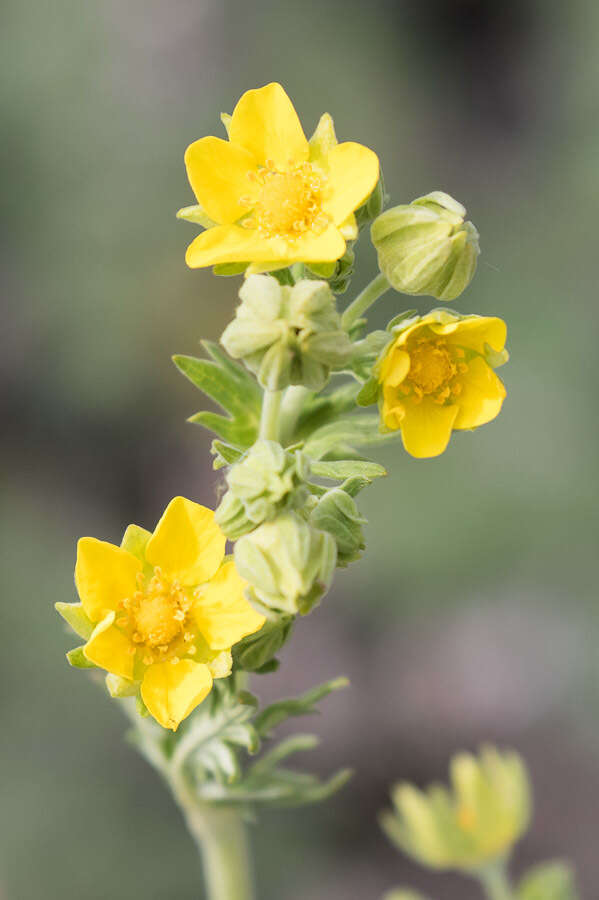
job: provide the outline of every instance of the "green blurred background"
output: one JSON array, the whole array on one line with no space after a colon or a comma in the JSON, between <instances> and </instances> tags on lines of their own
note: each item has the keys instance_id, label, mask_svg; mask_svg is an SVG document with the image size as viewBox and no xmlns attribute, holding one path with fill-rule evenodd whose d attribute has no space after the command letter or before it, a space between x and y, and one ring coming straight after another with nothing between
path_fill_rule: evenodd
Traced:
<instances>
[{"instance_id":1,"label":"green blurred background","mask_svg":"<svg viewBox=\"0 0 599 900\"><path fill-rule=\"evenodd\" d=\"M151 528L174 493L213 502L217 477L211 472L208 435L184 422L201 401L170 363L172 352L195 353L200 336L216 339L233 312L237 282L186 269L182 255L195 229L174 219L174 210L192 201L181 158L188 142L221 129L217 118L248 88L279 79L291 94L308 133L325 109L334 115L339 137L362 141L378 150L392 199L401 203L434 189L444 189L464 202L482 237L483 255L474 284L456 305L460 311L502 315L509 323L512 361L502 372L509 392L502 416L474 434L457 434L441 459L414 462L396 446L380 455L392 474L364 495L369 546L363 563L340 575L321 609L299 626L279 672L253 685L265 700L299 691L338 674L350 675L352 688L327 700L315 725L323 744L306 762L324 774L346 763L358 768L352 784L324 807L265 816L254 831L260 900L374 900L395 883L410 882L438 898L474 900L477 889L452 876L428 876L397 854L378 831L375 817L396 777L425 781L443 776L450 753L488 739L519 748L531 766L536 794L535 826L515 857L516 871L530 861L563 855L573 859L585 897L596 896L599 786L599 714L596 583L599 485L597 475L597 224L599 125L597 114L599 5L585 0L467 0L248 2L241 0L107 0L103 2L7 0L0 37L3 219L0 396L2 408L2 708L1 899L190 900L201 895L195 853L177 811L153 772L124 744L121 711L63 659L70 644L51 605L73 598L74 541L82 533L116 541L130 520ZM382 300L373 319L380 327L407 303L395 293ZM375 273L373 252L363 246L352 294Z\"/></svg>"}]
</instances>

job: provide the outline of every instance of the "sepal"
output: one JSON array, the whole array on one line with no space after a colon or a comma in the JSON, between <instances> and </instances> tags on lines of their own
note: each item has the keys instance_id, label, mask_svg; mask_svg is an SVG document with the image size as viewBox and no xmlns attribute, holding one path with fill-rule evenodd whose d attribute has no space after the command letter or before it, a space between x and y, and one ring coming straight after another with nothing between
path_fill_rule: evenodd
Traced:
<instances>
[{"instance_id":1,"label":"sepal","mask_svg":"<svg viewBox=\"0 0 599 900\"><path fill-rule=\"evenodd\" d=\"M265 668L276 662L274 658L290 636L293 623L293 618L281 616L272 620L268 619L259 631L244 638L233 647L234 665L245 671L264 673Z\"/></svg>"},{"instance_id":2,"label":"sepal","mask_svg":"<svg viewBox=\"0 0 599 900\"><path fill-rule=\"evenodd\" d=\"M77 635L87 640L91 635L95 626L84 612L83 607L81 603L75 603L55 602L55 609Z\"/></svg>"},{"instance_id":3,"label":"sepal","mask_svg":"<svg viewBox=\"0 0 599 900\"><path fill-rule=\"evenodd\" d=\"M209 218L202 206L199 204L185 207L178 210L176 214L176 218L196 224L198 224L207 229L217 224L216 222Z\"/></svg>"},{"instance_id":4,"label":"sepal","mask_svg":"<svg viewBox=\"0 0 599 900\"><path fill-rule=\"evenodd\" d=\"M96 665L92 662L88 660L84 653L84 644L67 652L66 657L70 665L74 667L83 669L90 668L96 668Z\"/></svg>"},{"instance_id":5,"label":"sepal","mask_svg":"<svg viewBox=\"0 0 599 900\"><path fill-rule=\"evenodd\" d=\"M137 696L139 693L139 684L123 677L109 673L105 679L106 688L110 696L118 699Z\"/></svg>"}]
</instances>

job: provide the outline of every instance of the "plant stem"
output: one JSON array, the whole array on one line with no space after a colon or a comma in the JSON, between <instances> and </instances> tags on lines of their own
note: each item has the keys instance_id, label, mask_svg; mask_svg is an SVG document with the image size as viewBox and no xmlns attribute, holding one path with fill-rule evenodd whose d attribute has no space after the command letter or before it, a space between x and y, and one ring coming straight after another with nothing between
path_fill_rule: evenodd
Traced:
<instances>
[{"instance_id":1,"label":"plant stem","mask_svg":"<svg viewBox=\"0 0 599 900\"><path fill-rule=\"evenodd\" d=\"M186 791L177 790L172 784L176 798L183 813L188 829L196 844L202 860L207 900L254 900L252 871L246 827L238 812L232 809L222 809L204 805L200 806L197 800Z\"/></svg>"},{"instance_id":2,"label":"plant stem","mask_svg":"<svg viewBox=\"0 0 599 900\"><path fill-rule=\"evenodd\" d=\"M344 312L341 319L342 327L347 331L349 331L354 322L362 316L391 286L383 274L379 273L366 287L347 308Z\"/></svg>"},{"instance_id":3,"label":"plant stem","mask_svg":"<svg viewBox=\"0 0 599 900\"><path fill-rule=\"evenodd\" d=\"M279 416L280 408L283 396L283 390L275 391L265 390L263 398L259 436L263 439L278 440L279 436Z\"/></svg>"},{"instance_id":4,"label":"plant stem","mask_svg":"<svg viewBox=\"0 0 599 900\"><path fill-rule=\"evenodd\" d=\"M505 863L500 862L477 873L480 880L485 890L488 900L514 900L514 895L507 875Z\"/></svg>"}]
</instances>

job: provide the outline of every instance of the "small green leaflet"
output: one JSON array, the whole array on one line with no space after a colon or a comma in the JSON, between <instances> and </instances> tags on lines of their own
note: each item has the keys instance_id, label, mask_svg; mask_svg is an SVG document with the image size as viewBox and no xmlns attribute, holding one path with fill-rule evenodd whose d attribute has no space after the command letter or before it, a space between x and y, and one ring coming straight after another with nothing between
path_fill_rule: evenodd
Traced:
<instances>
[{"instance_id":1,"label":"small green leaflet","mask_svg":"<svg viewBox=\"0 0 599 900\"><path fill-rule=\"evenodd\" d=\"M202 411L190 417L189 421L203 426L212 431L227 444L238 450L244 450L253 444L257 436L261 410L262 394L259 387L251 375L240 365L233 361L214 342L204 341L202 345L212 359L203 359L178 355L173 357L174 364L191 382L230 415L224 416L208 411Z\"/></svg>"}]
</instances>

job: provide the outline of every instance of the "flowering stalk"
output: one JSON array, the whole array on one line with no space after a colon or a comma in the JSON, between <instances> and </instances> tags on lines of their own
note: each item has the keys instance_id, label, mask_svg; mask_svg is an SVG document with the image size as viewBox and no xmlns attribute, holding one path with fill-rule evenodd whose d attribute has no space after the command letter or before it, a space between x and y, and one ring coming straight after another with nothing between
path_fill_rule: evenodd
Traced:
<instances>
[{"instance_id":1,"label":"flowering stalk","mask_svg":"<svg viewBox=\"0 0 599 900\"><path fill-rule=\"evenodd\" d=\"M458 202L440 191L384 212L386 198L377 155L356 142L338 142L331 117L325 113L308 140L289 98L278 83L244 93L231 115L222 114L228 140L205 136L188 147L184 161L197 204L180 210L179 217L205 229L189 244L186 259L190 268L212 266L216 275L244 275L237 307L218 344L204 341L205 358L174 356L176 367L223 412L203 409L189 419L212 432L214 468L222 471L225 490L215 511L183 496L170 501L153 531L131 524L118 545L87 536L79 541L75 577L80 603L57 603L57 610L83 642L66 655L73 666L105 670L108 694L123 700L134 725L133 739L142 754L167 782L202 855L209 900L253 900L252 878L245 824L257 808L291 807L324 800L344 785L352 773L343 768L326 780L287 767L289 757L316 745L313 735L295 734L273 743L275 727L290 717L313 713L324 696L347 685L342 677L265 707L247 689L248 676L275 672L297 617L307 615L326 595L337 568L353 564L365 549L364 519L358 507L359 493L387 472L380 463L363 455L363 449L401 438L409 456L430 458L443 453L454 431L473 430L498 416L506 391L493 370L507 361L505 324L499 319L435 310L421 317L408 310L394 317L385 331L369 331L365 314L387 290L430 295L442 301L455 300L473 279L479 249L477 232ZM510 900L505 874L493 867L527 825L526 782L519 760L487 751L479 763L463 756L454 765L458 806L437 791L431 802L406 785L395 791L396 812L383 817L384 828L397 844L428 864L479 871L491 900ZM353 246L369 225L381 272L341 313L337 299L350 285L355 259ZM227 539L233 544L233 555L225 555Z\"/></svg>"},{"instance_id":2,"label":"flowering stalk","mask_svg":"<svg viewBox=\"0 0 599 900\"><path fill-rule=\"evenodd\" d=\"M501 861L482 870L481 870L478 876L485 891L488 900L515 900L513 892L507 875L505 863Z\"/></svg>"},{"instance_id":3,"label":"flowering stalk","mask_svg":"<svg viewBox=\"0 0 599 900\"><path fill-rule=\"evenodd\" d=\"M264 392L260 425L259 437L265 439L277 440L279 432L279 416L284 392L281 390L272 391L267 389Z\"/></svg>"},{"instance_id":4,"label":"flowering stalk","mask_svg":"<svg viewBox=\"0 0 599 900\"><path fill-rule=\"evenodd\" d=\"M342 316L341 322L344 329L350 331L355 322L386 292L392 288L384 274L379 273L366 287L347 308L344 312Z\"/></svg>"}]
</instances>

